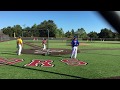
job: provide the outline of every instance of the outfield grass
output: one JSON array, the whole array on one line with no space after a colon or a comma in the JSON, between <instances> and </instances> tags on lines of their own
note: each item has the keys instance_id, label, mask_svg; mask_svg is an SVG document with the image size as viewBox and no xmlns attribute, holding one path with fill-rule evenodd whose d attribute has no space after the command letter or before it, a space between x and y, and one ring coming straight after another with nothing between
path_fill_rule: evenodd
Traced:
<instances>
[{"instance_id":1,"label":"outfield grass","mask_svg":"<svg viewBox=\"0 0 120 90\"><path fill-rule=\"evenodd\" d=\"M80 44L79 48L81 51L81 53L78 53L78 57L77 55L78 60L83 61L88 63L87 65L79 66L72 66L68 65L65 63L61 62L62 59L65 59L69 57L71 55L65 55L57 57L55 56L44 56L40 55L22 54L21 56L17 56L16 53L17 48L16 47L16 41L12 40L14 41L2 42L0 44L0 58L15 58L22 59L25 61L17 63L13 65L0 65L0 79L92 79L109 77L116 76L120 76L120 53L120 43L116 43L110 42L111 43L101 42L82 42L90 45L83 46L81 45ZM53 60L52 65L53 63L54 67L41 67L41 65L32 67L30 66L23 66L30 63L33 59L48 60ZM53 41L49 42L49 48L67 48L71 49L71 47L66 45L66 43L65 41L61 43L62 42L58 42ZM42 46L41 45L41 41L35 42L33 42L33 44ZM24 48L30 48L29 46L25 45L24 44ZM105 50L108 49L113 49L116 48L116 50ZM92 49L102 49L100 50L90 50Z\"/></svg>"}]
</instances>

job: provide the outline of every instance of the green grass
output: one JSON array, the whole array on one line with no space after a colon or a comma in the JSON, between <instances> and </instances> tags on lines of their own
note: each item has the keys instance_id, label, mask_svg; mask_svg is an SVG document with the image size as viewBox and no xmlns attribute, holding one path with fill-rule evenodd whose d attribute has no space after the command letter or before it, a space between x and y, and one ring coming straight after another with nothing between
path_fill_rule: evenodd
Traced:
<instances>
[{"instance_id":1,"label":"green grass","mask_svg":"<svg viewBox=\"0 0 120 90\"><path fill-rule=\"evenodd\" d=\"M88 63L87 65L79 66L72 66L68 65L65 63L61 62L61 60L69 57L71 55L65 55L57 57L55 56L44 56L40 55L22 54L21 56L17 56L16 53L17 48L16 47L16 41L12 40L14 41L2 42L0 44L0 57L3 58L17 58L25 60L22 62L17 63L13 65L0 65L0 79L85 79L83 78L90 79L100 78L116 76L120 76L120 55L120 51L118 50L104 50L104 49L109 48L120 48L120 44L118 43L114 43L96 42L88 42L83 42L88 44L90 44L85 46L80 45L79 48L80 50L81 48L81 53L78 53L78 57L77 55L78 60L83 61ZM48 60L53 60L52 65L53 63L54 67L41 67L40 65L35 67L25 66L23 65L29 64L33 59ZM67 48L71 49L71 47L66 45L66 42L61 43L53 41L52 40L49 44L49 48ZM39 42L35 41L37 42L33 42L33 44L38 45L42 42L38 41ZM84 50L87 49L97 49L95 48L99 49L100 48L104 48L100 50ZM24 44L24 48L30 48L29 46L25 45Z\"/></svg>"}]
</instances>

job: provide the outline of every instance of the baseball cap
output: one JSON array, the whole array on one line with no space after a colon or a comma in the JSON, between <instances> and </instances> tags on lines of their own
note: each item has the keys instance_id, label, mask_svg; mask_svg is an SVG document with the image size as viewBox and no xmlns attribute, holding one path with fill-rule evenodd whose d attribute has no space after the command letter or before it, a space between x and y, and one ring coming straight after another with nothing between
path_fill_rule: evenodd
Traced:
<instances>
[{"instance_id":1,"label":"baseball cap","mask_svg":"<svg viewBox=\"0 0 120 90\"><path fill-rule=\"evenodd\" d=\"M74 38L77 38L77 36L74 36Z\"/></svg>"},{"instance_id":2,"label":"baseball cap","mask_svg":"<svg viewBox=\"0 0 120 90\"><path fill-rule=\"evenodd\" d=\"M21 38L21 36L18 37Z\"/></svg>"}]
</instances>

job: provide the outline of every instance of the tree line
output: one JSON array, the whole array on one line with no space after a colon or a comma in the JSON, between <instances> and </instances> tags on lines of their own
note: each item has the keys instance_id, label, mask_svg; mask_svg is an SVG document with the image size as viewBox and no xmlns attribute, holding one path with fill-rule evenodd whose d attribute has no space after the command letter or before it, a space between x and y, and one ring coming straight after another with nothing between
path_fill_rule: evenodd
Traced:
<instances>
[{"instance_id":1,"label":"tree line","mask_svg":"<svg viewBox=\"0 0 120 90\"><path fill-rule=\"evenodd\" d=\"M18 37L18 36L27 37L47 37L48 35L48 29L49 31L49 37L62 38L64 37L71 38L74 36L78 36L78 38L88 39L89 38L97 38L95 39L100 38L120 38L120 34L116 32L114 32L110 29L104 28L100 30L100 33L94 32L96 31L92 31L88 33L87 34L84 28L78 28L77 30L71 29L73 30L68 30L67 32L63 32L65 31L61 28L58 28L56 24L55 24L53 20L47 20L49 21L44 20L44 21L37 25L37 24L32 25L34 26L28 27L29 26L25 27L25 24L23 29L22 26L18 25L14 25L13 27L9 26L2 29L1 29L3 33L10 36L11 37L15 37L13 36Z\"/></svg>"}]
</instances>

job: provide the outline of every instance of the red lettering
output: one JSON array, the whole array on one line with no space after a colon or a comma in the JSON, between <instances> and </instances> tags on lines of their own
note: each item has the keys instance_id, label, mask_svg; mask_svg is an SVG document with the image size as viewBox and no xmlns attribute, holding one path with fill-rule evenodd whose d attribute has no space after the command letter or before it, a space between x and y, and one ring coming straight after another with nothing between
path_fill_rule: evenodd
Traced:
<instances>
[{"instance_id":1,"label":"red lettering","mask_svg":"<svg viewBox=\"0 0 120 90\"><path fill-rule=\"evenodd\" d=\"M41 66L46 67L53 67L54 65L50 63L54 62L51 60L44 60L46 61L40 60L31 60L33 61L29 64L24 65L27 66L39 66L37 65L41 64Z\"/></svg>"},{"instance_id":2,"label":"red lettering","mask_svg":"<svg viewBox=\"0 0 120 90\"><path fill-rule=\"evenodd\" d=\"M29 64L24 65L26 66L38 66L38 65L40 61L41 60L31 60L33 61Z\"/></svg>"},{"instance_id":3,"label":"red lettering","mask_svg":"<svg viewBox=\"0 0 120 90\"><path fill-rule=\"evenodd\" d=\"M40 66L47 67L53 67L54 65L50 63L54 62L51 60L46 60L39 63L43 65Z\"/></svg>"},{"instance_id":4,"label":"red lettering","mask_svg":"<svg viewBox=\"0 0 120 90\"><path fill-rule=\"evenodd\" d=\"M88 63L74 59L69 60L68 58L68 60L66 59L64 60L60 60L63 62L69 65L75 66L86 65Z\"/></svg>"},{"instance_id":5,"label":"red lettering","mask_svg":"<svg viewBox=\"0 0 120 90\"><path fill-rule=\"evenodd\" d=\"M3 58L0 58L0 65L2 65L6 63L8 61Z\"/></svg>"},{"instance_id":6,"label":"red lettering","mask_svg":"<svg viewBox=\"0 0 120 90\"><path fill-rule=\"evenodd\" d=\"M19 62L22 62L24 60L22 59L18 59L12 58L10 59L0 58L0 62L1 64L0 65L3 64L1 65L6 64L6 65L9 64L15 64Z\"/></svg>"},{"instance_id":7,"label":"red lettering","mask_svg":"<svg viewBox=\"0 0 120 90\"><path fill-rule=\"evenodd\" d=\"M24 59L19 59L11 58L13 59L8 59L12 61L9 61L5 64L15 64L19 62L22 62L23 60Z\"/></svg>"}]
</instances>

